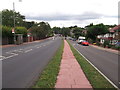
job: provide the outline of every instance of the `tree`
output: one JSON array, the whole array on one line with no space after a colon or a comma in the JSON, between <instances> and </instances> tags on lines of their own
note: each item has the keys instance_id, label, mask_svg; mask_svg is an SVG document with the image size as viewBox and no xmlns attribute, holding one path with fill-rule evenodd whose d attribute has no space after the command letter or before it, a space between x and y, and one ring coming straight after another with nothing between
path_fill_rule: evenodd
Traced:
<instances>
[{"instance_id":1,"label":"tree","mask_svg":"<svg viewBox=\"0 0 120 90\"><path fill-rule=\"evenodd\" d=\"M24 24L24 22L25 16L21 15L19 12L15 12L12 10L10 10L6 9L2 11L2 23L5 27L6 26L14 27L14 13L15 15L15 25L18 26L23 26Z\"/></svg>"},{"instance_id":2,"label":"tree","mask_svg":"<svg viewBox=\"0 0 120 90\"><path fill-rule=\"evenodd\" d=\"M93 40L94 41L96 41L97 35L105 34L109 32L108 29L108 27L101 23L102 24L93 25L88 27L87 30L88 30L87 33L87 38L89 38Z\"/></svg>"},{"instance_id":3,"label":"tree","mask_svg":"<svg viewBox=\"0 0 120 90\"><path fill-rule=\"evenodd\" d=\"M50 25L46 22L41 22L36 25L38 26L32 26L29 30L29 32L31 32L33 36L37 39L40 39L48 37L51 31L51 29Z\"/></svg>"},{"instance_id":4,"label":"tree","mask_svg":"<svg viewBox=\"0 0 120 90\"><path fill-rule=\"evenodd\" d=\"M64 27L61 29L61 34L66 37L69 36L70 36L70 28Z\"/></svg>"},{"instance_id":5,"label":"tree","mask_svg":"<svg viewBox=\"0 0 120 90\"><path fill-rule=\"evenodd\" d=\"M79 36L84 36L82 33L83 28L78 27L74 27L76 28L73 28L73 32L76 39L78 39Z\"/></svg>"},{"instance_id":6,"label":"tree","mask_svg":"<svg viewBox=\"0 0 120 90\"><path fill-rule=\"evenodd\" d=\"M31 22L27 21L23 23L25 23L25 25L24 26L28 29L32 27L32 26L36 26L35 22L33 21Z\"/></svg>"},{"instance_id":7,"label":"tree","mask_svg":"<svg viewBox=\"0 0 120 90\"><path fill-rule=\"evenodd\" d=\"M52 29L55 34L61 34L61 28L59 27L53 27Z\"/></svg>"}]
</instances>

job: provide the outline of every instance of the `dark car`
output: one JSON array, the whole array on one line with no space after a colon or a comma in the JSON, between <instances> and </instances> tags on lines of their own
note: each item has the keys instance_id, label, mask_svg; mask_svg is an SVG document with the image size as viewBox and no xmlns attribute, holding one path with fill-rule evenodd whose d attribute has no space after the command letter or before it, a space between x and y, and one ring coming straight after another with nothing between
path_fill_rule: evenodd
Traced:
<instances>
[{"instance_id":1,"label":"dark car","mask_svg":"<svg viewBox=\"0 0 120 90\"><path fill-rule=\"evenodd\" d=\"M73 37L73 41L76 41L78 39L74 38Z\"/></svg>"}]
</instances>

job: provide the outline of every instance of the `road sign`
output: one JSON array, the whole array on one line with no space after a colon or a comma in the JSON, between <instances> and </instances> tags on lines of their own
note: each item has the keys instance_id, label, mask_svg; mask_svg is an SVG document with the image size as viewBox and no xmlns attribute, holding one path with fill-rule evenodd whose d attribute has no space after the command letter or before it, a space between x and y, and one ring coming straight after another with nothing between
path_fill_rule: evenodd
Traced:
<instances>
[{"instance_id":1,"label":"road sign","mask_svg":"<svg viewBox=\"0 0 120 90\"><path fill-rule=\"evenodd\" d=\"M14 27L12 30L12 33L15 33Z\"/></svg>"}]
</instances>

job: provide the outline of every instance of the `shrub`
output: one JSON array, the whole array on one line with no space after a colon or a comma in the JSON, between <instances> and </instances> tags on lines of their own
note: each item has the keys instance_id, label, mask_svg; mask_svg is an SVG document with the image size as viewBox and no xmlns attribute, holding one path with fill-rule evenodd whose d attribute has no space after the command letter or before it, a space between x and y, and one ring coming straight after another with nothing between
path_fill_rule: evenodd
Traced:
<instances>
[{"instance_id":1,"label":"shrub","mask_svg":"<svg viewBox=\"0 0 120 90\"><path fill-rule=\"evenodd\" d=\"M120 50L120 46L115 46L116 51L117 50Z\"/></svg>"},{"instance_id":2,"label":"shrub","mask_svg":"<svg viewBox=\"0 0 120 90\"><path fill-rule=\"evenodd\" d=\"M7 26L2 26L2 37L12 37L13 36L12 32L12 28Z\"/></svg>"},{"instance_id":3,"label":"shrub","mask_svg":"<svg viewBox=\"0 0 120 90\"><path fill-rule=\"evenodd\" d=\"M112 48L112 46L115 46L110 44L109 43L108 48Z\"/></svg>"},{"instance_id":4,"label":"shrub","mask_svg":"<svg viewBox=\"0 0 120 90\"><path fill-rule=\"evenodd\" d=\"M110 41L109 40L105 40L104 44L103 42L103 47L105 47L109 45Z\"/></svg>"},{"instance_id":5,"label":"shrub","mask_svg":"<svg viewBox=\"0 0 120 90\"><path fill-rule=\"evenodd\" d=\"M24 27L16 27L15 29L15 33L18 34L23 34L24 37L27 36L27 29Z\"/></svg>"},{"instance_id":6,"label":"shrub","mask_svg":"<svg viewBox=\"0 0 120 90\"><path fill-rule=\"evenodd\" d=\"M100 46L102 44L99 42L97 42L96 45Z\"/></svg>"}]
</instances>

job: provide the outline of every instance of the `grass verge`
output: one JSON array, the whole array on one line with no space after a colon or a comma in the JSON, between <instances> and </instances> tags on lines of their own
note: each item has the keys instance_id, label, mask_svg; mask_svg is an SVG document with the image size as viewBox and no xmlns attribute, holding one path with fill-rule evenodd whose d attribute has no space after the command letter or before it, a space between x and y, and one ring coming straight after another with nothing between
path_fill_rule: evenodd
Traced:
<instances>
[{"instance_id":1,"label":"grass verge","mask_svg":"<svg viewBox=\"0 0 120 90\"><path fill-rule=\"evenodd\" d=\"M58 50L57 50L55 55L53 57L51 61L50 59L50 61L46 67L43 71L38 80L34 86L31 88L54 88L57 78L57 76L59 72L59 68L62 57L63 50L64 46L64 43L62 39L62 44Z\"/></svg>"},{"instance_id":2,"label":"grass verge","mask_svg":"<svg viewBox=\"0 0 120 90\"><path fill-rule=\"evenodd\" d=\"M86 59L82 57L75 49L70 43L69 40L68 42L73 53L76 59L80 65L86 76L94 89L101 88L109 88L110 90L113 89L111 90L116 90L102 75L92 66L85 60Z\"/></svg>"}]
</instances>

